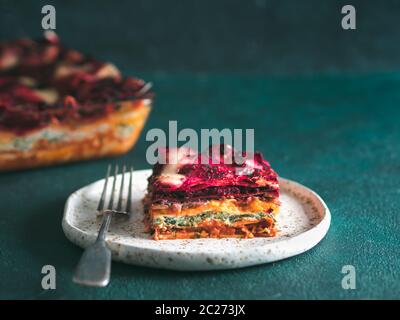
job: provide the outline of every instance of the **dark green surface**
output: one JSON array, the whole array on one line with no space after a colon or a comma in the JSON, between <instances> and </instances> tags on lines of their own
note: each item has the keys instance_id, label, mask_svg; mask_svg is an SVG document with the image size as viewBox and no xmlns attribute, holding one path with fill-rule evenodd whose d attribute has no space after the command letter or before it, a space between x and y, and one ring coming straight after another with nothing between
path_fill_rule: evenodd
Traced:
<instances>
[{"instance_id":1,"label":"dark green surface","mask_svg":"<svg viewBox=\"0 0 400 320\"><path fill-rule=\"evenodd\" d=\"M317 247L302 255L277 263L232 271L194 273L153 270L113 263L112 283L105 289L85 289L72 284L71 275L82 251L64 237L60 225L64 203L68 195L76 189L101 177L108 161L104 160L38 170L0 175L2 217L0 227L1 259L1 296L5 298L165 298L191 299L202 298L396 298L400 289L399 276L400 232L399 228L400 166L399 144L400 90L400 74L383 74L378 75L352 76L287 77L273 78L260 76L218 75L199 77L188 75L159 77L148 75L157 84L158 102L146 129L154 127L166 128L168 119L178 119L180 127L255 128L257 148L263 151L274 167L281 175L303 183L317 191L326 201L332 213L332 225L327 236ZM40 289L41 267L45 264L53 264L57 270L57 290L46 292ZM357 272L357 290L347 292L341 288L341 267L347 264L355 265ZM138 169L147 168L144 156L146 143L142 137L136 148L118 161L131 161Z\"/></svg>"},{"instance_id":2,"label":"dark green surface","mask_svg":"<svg viewBox=\"0 0 400 320\"><path fill-rule=\"evenodd\" d=\"M178 128L255 128L256 147L265 154L280 175L303 183L319 193L331 209L332 225L325 239L309 252L281 262L238 270L213 272L177 272L148 269L114 263L111 284L103 289L81 288L71 282L72 272L82 252L64 237L61 226L64 202L71 192L103 176L108 159L28 171L0 174L0 298L88 299L101 298L159 299L234 298L252 299L321 298L398 298L400 290L400 217L400 59L398 1L362 1L357 1L359 28L351 34L340 30L340 2L328 1L319 6L317 1L258 1L243 5L237 1L199 2L178 6L178 0L167 6L160 1L120 2L103 1L95 2L54 1L58 16L57 31L68 44L116 63L126 74L136 74L154 82L158 99L145 130L156 127L166 129L170 120L178 120ZM40 6L48 2L1 1L1 38L40 34ZM133 163L137 169L148 168L144 155L148 144L143 135L132 152L113 161ZM46 264L55 265L57 272L57 289L52 291L41 290L41 267ZM349 291L341 289L342 265L354 265L357 272L357 290Z\"/></svg>"},{"instance_id":3,"label":"dark green surface","mask_svg":"<svg viewBox=\"0 0 400 320\"><path fill-rule=\"evenodd\" d=\"M247 0L121 0L117 1L107 0L54 0L50 3L56 7L57 17L57 31L65 42L72 46L95 54L99 57L116 62L124 70L138 72L211 72L264 72L278 74L348 71L366 72L373 71L390 71L394 68L400 69L400 2L396 0L352 0L351 4L356 7L357 30L345 31L341 28L341 8L350 2L346 0ZM42 32L41 25L41 7L51 2L44 0L0 0L0 38L9 39L18 36L40 36Z\"/></svg>"}]
</instances>

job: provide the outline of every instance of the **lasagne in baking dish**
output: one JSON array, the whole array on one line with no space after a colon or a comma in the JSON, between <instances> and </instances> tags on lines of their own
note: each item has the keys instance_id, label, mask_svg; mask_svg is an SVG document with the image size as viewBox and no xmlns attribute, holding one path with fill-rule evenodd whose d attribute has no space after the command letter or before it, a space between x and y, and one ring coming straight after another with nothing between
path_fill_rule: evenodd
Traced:
<instances>
[{"instance_id":1,"label":"lasagne in baking dish","mask_svg":"<svg viewBox=\"0 0 400 320\"><path fill-rule=\"evenodd\" d=\"M148 178L148 190L144 203L147 224L152 232L154 239L159 240L169 239L220 238L232 237L237 238L272 237L276 235L277 231L275 217L279 210L279 187L277 175L270 165L263 157L261 153L255 153L253 157L246 160L240 164L234 162L234 151L228 146L221 145L219 156L219 160L215 161L215 154L210 154L206 160L200 161L204 154L196 154L187 149L170 149L165 151L166 164L155 164L152 175Z\"/></svg>"},{"instance_id":2,"label":"lasagne in baking dish","mask_svg":"<svg viewBox=\"0 0 400 320\"><path fill-rule=\"evenodd\" d=\"M135 143L151 108L152 95L149 91L150 85L139 79L123 76L113 64L99 61L90 56L62 46L54 33L46 33L44 38L40 40L23 39L0 43L0 170L18 169L120 154L129 150Z\"/></svg>"}]
</instances>

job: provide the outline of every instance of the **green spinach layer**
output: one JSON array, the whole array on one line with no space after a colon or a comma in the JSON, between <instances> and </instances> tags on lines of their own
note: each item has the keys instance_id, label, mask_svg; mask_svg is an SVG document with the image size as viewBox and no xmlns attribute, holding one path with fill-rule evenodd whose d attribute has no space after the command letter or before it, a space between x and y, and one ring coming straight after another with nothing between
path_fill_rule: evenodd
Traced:
<instances>
[{"instance_id":1,"label":"green spinach layer","mask_svg":"<svg viewBox=\"0 0 400 320\"><path fill-rule=\"evenodd\" d=\"M260 212L256 213L232 214L225 212L205 212L197 215L189 216L161 216L154 219L153 224L161 227L163 226L186 227L195 227L199 223L207 219L214 220L218 220L223 221L226 225L230 225L245 218L254 218L258 220L268 217L274 219L273 215L268 213Z\"/></svg>"}]
</instances>

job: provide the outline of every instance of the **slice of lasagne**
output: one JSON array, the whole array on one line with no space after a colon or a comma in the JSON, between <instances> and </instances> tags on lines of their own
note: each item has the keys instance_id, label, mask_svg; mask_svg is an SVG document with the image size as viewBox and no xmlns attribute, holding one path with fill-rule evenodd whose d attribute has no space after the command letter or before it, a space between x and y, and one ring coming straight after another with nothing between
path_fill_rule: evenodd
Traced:
<instances>
[{"instance_id":1,"label":"slice of lasagne","mask_svg":"<svg viewBox=\"0 0 400 320\"><path fill-rule=\"evenodd\" d=\"M148 192L144 200L144 205L146 216L146 221L155 239L160 240L168 239L219 238L233 237L238 238L267 237L275 236L277 231L275 217L279 209L279 188L277 175L260 153L255 153L253 157L239 164L233 159L234 151L228 146L222 146L216 160L214 153L210 153L204 161L204 154L197 155L188 149L166 150L165 154L166 164L156 164L148 181Z\"/></svg>"},{"instance_id":2,"label":"slice of lasagne","mask_svg":"<svg viewBox=\"0 0 400 320\"><path fill-rule=\"evenodd\" d=\"M54 33L46 32L44 38L39 40L23 39L0 43L0 171L27 168L101 157L118 155L128 151L135 143L143 127L151 108L152 95L149 91L150 85L139 79L123 76L114 64L100 61L61 44Z\"/></svg>"}]
</instances>

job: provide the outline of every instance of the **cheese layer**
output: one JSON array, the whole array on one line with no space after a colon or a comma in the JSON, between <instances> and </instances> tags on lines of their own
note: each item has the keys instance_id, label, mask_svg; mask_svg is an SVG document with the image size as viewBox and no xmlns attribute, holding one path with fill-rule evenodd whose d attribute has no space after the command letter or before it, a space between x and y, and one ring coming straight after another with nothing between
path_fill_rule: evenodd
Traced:
<instances>
[{"instance_id":1,"label":"cheese layer","mask_svg":"<svg viewBox=\"0 0 400 320\"><path fill-rule=\"evenodd\" d=\"M161 216L174 216L179 215L190 216L200 214L206 212L224 212L232 214L240 214L254 212L276 213L279 208L279 202L276 200L265 201L255 197L253 197L250 201L246 202L237 201L236 199L210 200L195 206L187 208L183 208L175 205L169 206L151 205L149 212L152 217Z\"/></svg>"}]
</instances>

